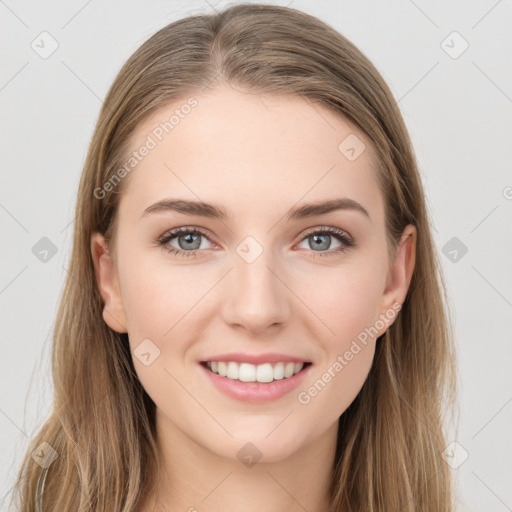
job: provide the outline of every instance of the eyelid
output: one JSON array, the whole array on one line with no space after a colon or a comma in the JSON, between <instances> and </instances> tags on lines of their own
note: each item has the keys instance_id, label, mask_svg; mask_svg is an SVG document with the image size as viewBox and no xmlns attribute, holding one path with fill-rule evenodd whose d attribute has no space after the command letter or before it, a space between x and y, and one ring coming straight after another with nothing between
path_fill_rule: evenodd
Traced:
<instances>
[{"instance_id":1,"label":"eyelid","mask_svg":"<svg viewBox=\"0 0 512 512\"><path fill-rule=\"evenodd\" d=\"M191 226L185 225L165 231L157 240L157 244L165 243L171 239L175 238L181 234L186 234L190 233L195 234L199 234L203 236L216 245L220 245L215 241L215 238L209 230L195 226ZM189 252L194 252L192 251L186 251Z\"/></svg>"},{"instance_id":2,"label":"eyelid","mask_svg":"<svg viewBox=\"0 0 512 512\"><path fill-rule=\"evenodd\" d=\"M308 236L312 234L320 233L325 232L328 234L334 233L340 236L347 238L347 241L354 245L355 245L355 241L351 234L345 230L340 228L337 228L333 226L316 226L318 227L309 228L304 232L302 232L301 236L300 241L302 241Z\"/></svg>"}]
</instances>

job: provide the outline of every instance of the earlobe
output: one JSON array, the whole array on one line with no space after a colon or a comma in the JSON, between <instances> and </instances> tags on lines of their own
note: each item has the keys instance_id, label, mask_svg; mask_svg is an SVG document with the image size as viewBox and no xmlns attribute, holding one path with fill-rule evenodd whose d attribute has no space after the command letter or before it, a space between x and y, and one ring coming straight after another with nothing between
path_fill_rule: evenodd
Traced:
<instances>
[{"instance_id":1,"label":"earlobe","mask_svg":"<svg viewBox=\"0 0 512 512\"><path fill-rule=\"evenodd\" d=\"M103 310L103 316L104 320L110 328L120 333L127 333L126 318L122 301L115 264L112 257L109 252L107 243L104 237L101 233L94 233L91 238L91 252L94 264L96 281L99 291L104 303Z\"/></svg>"},{"instance_id":2,"label":"earlobe","mask_svg":"<svg viewBox=\"0 0 512 512\"><path fill-rule=\"evenodd\" d=\"M381 313L385 314L391 310L397 313L398 306L403 304L407 295L415 266L416 256L417 231L415 226L407 225L403 232L397 248L384 293L383 297Z\"/></svg>"}]
</instances>

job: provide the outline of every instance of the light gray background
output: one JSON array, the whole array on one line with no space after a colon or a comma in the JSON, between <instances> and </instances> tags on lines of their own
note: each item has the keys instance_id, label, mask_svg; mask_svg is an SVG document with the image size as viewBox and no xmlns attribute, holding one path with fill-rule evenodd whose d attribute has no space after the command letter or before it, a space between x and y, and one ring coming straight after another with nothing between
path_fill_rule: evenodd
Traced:
<instances>
[{"instance_id":1,"label":"light gray background","mask_svg":"<svg viewBox=\"0 0 512 512\"><path fill-rule=\"evenodd\" d=\"M457 478L461 500L460 511L512 511L511 461L512 401L511 371L512 247L511 239L512 179L511 171L512 55L512 7L510 1L438 2L404 0L389 2L296 0L282 3L322 18L355 43L377 66L397 98L415 145L451 297L458 348L460 395L460 425L447 441L458 441L453 457L461 465L452 471ZM186 15L222 8L227 2L121 1L14 2L0 0L2 60L0 79L0 102L2 110L0 219L2 232L2 263L0 267L0 303L2 310L0 371L2 382L0 406L1 499L9 491L28 441L50 412L52 387L49 360L52 329L69 258L77 187L83 161L103 97L123 62L147 38L164 25ZM58 252L46 262L40 261L31 250L42 237L50 238ZM41 45L42 31L46 31L59 43L56 51L44 60L30 46ZM454 236L468 248L464 256L458 248L456 262L451 245L441 251ZM452 32L456 31L470 46L459 56L465 42Z\"/></svg>"}]
</instances>

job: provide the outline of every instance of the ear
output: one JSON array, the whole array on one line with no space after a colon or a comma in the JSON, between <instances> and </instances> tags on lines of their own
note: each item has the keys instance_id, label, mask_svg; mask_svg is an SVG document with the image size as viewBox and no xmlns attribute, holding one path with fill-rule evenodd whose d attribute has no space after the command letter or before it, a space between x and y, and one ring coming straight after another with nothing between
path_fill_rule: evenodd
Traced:
<instances>
[{"instance_id":1,"label":"ear","mask_svg":"<svg viewBox=\"0 0 512 512\"><path fill-rule=\"evenodd\" d=\"M388 325L378 335L382 335L393 322L399 309L397 309L398 304L401 306L405 300L413 273L415 265L416 253L417 231L415 226L411 225L407 225L402 234L388 276L385 289L383 294L381 306L381 314L389 318L389 314L385 315L388 311L395 311L392 321L388 320Z\"/></svg>"},{"instance_id":2,"label":"ear","mask_svg":"<svg viewBox=\"0 0 512 512\"><path fill-rule=\"evenodd\" d=\"M127 333L126 318L121 297L117 273L113 259L109 252L107 244L103 235L99 233L94 233L91 238L91 251L94 264L96 280L102 298L104 302L103 315L104 320L110 328L119 333Z\"/></svg>"}]
</instances>

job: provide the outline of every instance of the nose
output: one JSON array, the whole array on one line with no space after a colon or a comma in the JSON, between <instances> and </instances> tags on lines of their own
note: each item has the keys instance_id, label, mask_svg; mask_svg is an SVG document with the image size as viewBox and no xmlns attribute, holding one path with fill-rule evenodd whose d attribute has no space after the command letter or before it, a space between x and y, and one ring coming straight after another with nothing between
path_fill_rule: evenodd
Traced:
<instances>
[{"instance_id":1,"label":"nose","mask_svg":"<svg viewBox=\"0 0 512 512\"><path fill-rule=\"evenodd\" d=\"M224 321L233 327L245 329L254 334L262 334L270 328L275 329L276 325L285 324L290 316L290 306L289 302L291 293L280 274L271 258L270 251L264 251L255 261L249 262L240 257L236 256L234 260L234 266L226 283L225 295L227 300L223 302Z\"/></svg>"}]
</instances>

